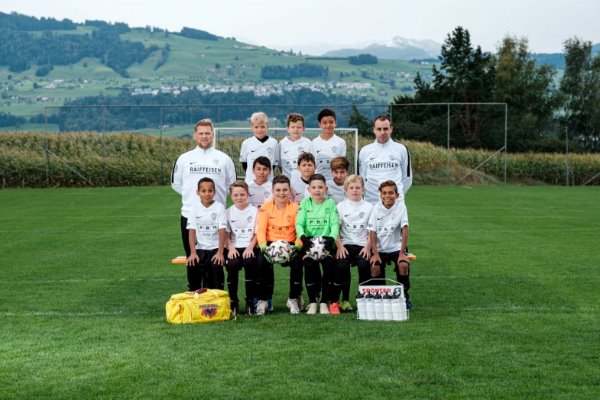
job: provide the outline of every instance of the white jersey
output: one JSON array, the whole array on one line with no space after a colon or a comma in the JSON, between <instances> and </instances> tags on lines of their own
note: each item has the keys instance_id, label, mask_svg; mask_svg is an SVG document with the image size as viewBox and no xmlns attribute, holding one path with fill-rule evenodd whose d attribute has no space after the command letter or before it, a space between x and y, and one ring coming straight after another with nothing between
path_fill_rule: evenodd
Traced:
<instances>
[{"instance_id":1,"label":"white jersey","mask_svg":"<svg viewBox=\"0 0 600 400\"><path fill-rule=\"evenodd\" d=\"M290 196L291 200L299 205L302 200L310 195L308 191L308 182L303 180L300 174L294 174L291 179L291 192L292 192Z\"/></svg>"},{"instance_id":2,"label":"white jersey","mask_svg":"<svg viewBox=\"0 0 600 400\"><path fill-rule=\"evenodd\" d=\"M327 180L327 186L328 190L327 193L327 197L332 199L336 204L338 204L346 199L344 188L344 184L340 185L336 184L332 178L331 180Z\"/></svg>"},{"instance_id":3,"label":"white jersey","mask_svg":"<svg viewBox=\"0 0 600 400\"><path fill-rule=\"evenodd\" d=\"M340 156L346 157L346 142L338 136L334 134L330 139L325 140L320 136L312 140L313 153L316 160L316 171L315 173L323 175L327 180L332 179L332 173L330 167L330 163L331 159Z\"/></svg>"},{"instance_id":4,"label":"white jersey","mask_svg":"<svg viewBox=\"0 0 600 400\"><path fill-rule=\"evenodd\" d=\"M379 184L384 181L389 180L393 180L396 184L400 195L399 200L404 202L404 194L408 191L412 184L412 170L409 151L403 144L390 140L382 145L376 141L363 147L360 151L359 156L359 175L365 179L365 199L373 205L380 201Z\"/></svg>"},{"instance_id":5,"label":"white jersey","mask_svg":"<svg viewBox=\"0 0 600 400\"><path fill-rule=\"evenodd\" d=\"M247 168L245 172L245 180L248 184L255 179L255 177L252 171L253 167L253 163L256 158L263 156L269 158L271 165L271 173L268 179L272 180L274 176L273 171L274 167L279 164L279 157L278 144L277 140L272 137L268 137L266 141L262 142L254 136L242 141L239 160L247 163Z\"/></svg>"},{"instance_id":6,"label":"white jersey","mask_svg":"<svg viewBox=\"0 0 600 400\"><path fill-rule=\"evenodd\" d=\"M340 227L340 238L344 245L352 245L365 246L367 242L369 233L368 228L369 220L373 209L372 205L364 200L360 200L359 202L355 202L349 199L346 199L337 205Z\"/></svg>"},{"instance_id":7,"label":"white jersey","mask_svg":"<svg viewBox=\"0 0 600 400\"><path fill-rule=\"evenodd\" d=\"M391 208L387 209L382 202L378 202L374 207L370 218L368 227L369 231L376 231L378 251L384 253L390 253L399 251L401 247L402 237L401 228L408 225L408 218L405 203L397 200Z\"/></svg>"},{"instance_id":8,"label":"white jersey","mask_svg":"<svg viewBox=\"0 0 600 400\"><path fill-rule=\"evenodd\" d=\"M251 242L255 234L257 212L257 208L252 205L248 205L243 211L239 209L234 205L227 209L227 232L231 233L231 240L235 248L246 248Z\"/></svg>"},{"instance_id":9,"label":"white jersey","mask_svg":"<svg viewBox=\"0 0 600 400\"><path fill-rule=\"evenodd\" d=\"M196 193L198 181L204 177L212 178L215 183L216 195L215 200L222 204L226 204L229 187L236 179L235 167L230 157L221 151L211 148L205 150L198 147L181 155L177 160L173 167L171 179L171 186L178 193L182 195L182 208L181 213L184 217L189 218L192 206L201 202Z\"/></svg>"},{"instance_id":10,"label":"white jersey","mask_svg":"<svg viewBox=\"0 0 600 400\"><path fill-rule=\"evenodd\" d=\"M267 200L272 198L272 182L268 181L261 185L259 185L253 180L248 183L249 188L249 192L248 203L258 208Z\"/></svg>"},{"instance_id":11,"label":"white jersey","mask_svg":"<svg viewBox=\"0 0 600 400\"><path fill-rule=\"evenodd\" d=\"M191 215L188 220L187 229L192 229L196 231L196 249L203 250L213 250L218 248L219 244L219 229L227 229L226 211L223 205L215 200L211 206L206 207L200 202L193 207L191 211Z\"/></svg>"},{"instance_id":12,"label":"white jersey","mask_svg":"<svg viewBox=\"0 0 600 400\"><path fill-rule=\"evenodd\" d=\"M282 174L291 179L293 175L300 174L297 168L298 164L298 156L304 152L312 153L312 144L311 140L305 137L302 137L295 141L290 140L289 137L286 137L279 142L279 160L282 171Z\"/></svg>"}]
</instances>

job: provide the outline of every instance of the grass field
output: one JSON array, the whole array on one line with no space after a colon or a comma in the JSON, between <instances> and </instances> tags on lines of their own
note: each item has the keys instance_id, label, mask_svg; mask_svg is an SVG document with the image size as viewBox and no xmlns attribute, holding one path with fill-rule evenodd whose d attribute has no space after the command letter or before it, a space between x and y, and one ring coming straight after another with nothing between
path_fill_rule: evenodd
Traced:
<instances>
[{"instance_id":1,"label":"grass field","mask_svg":"<svg viewBox=\"0 0 600 400\"><path fill-rule=\"evenodd\" d=\"M600 391L600 274L598 268L600 212L599 187L418 187L411 188L407 200L411 225L410 248L419 258L412 266L411 298L416 306L405 323L357 321L354 315L328 316L288 315L285 309L287 270L278 270L275 313L262 318L243 318L229 323L172 327L165 322L164 304L171 294L185 290L185 270L170 265L168 260L182 252L178 234L179 198L167 187L39 190L0 190L0 398L111 398L146 399L150 398L375 399L398 398L595 399Z\"/></svg>"}]
</instances>

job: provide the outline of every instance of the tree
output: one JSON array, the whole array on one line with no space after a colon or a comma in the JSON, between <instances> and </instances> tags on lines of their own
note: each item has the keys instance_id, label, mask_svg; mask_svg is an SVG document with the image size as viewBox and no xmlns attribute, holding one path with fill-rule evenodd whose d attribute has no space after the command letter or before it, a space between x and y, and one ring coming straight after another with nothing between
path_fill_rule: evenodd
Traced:
<instances>
[{"instance_id":1,"label":"tree","mask_svg":"<svg viewBox=\"0 0 600 400\"><path fill-rule=\"evenodd\" d=\"M600 148L600 56L592 57L592 43L575 37L564 42L565 54L565 70L560 85L560 92L563 97L564 121L568 128L571 135L580 140L583 147L590 151L597 152Z\"/></svg>"},{"instance_id":2,"label":"tree","mask_svg":"<svg viewBox=\"0 0 600 400\"><path fill-rule=\"evenodd\" d=\"M351 114L347 116L348 126L353 128L357 128L360 135L369 137L373 137L373 126L371 121L364 115L359 111L355 103L352 104Z\"/></svg>"},{"instance_id":3,"label":"tree","mask_svg":"<svg viewBox=\"0 0 600 400\"><path fill-rule=\"evenodd\" d=\"M525 37L520 39L508 36L503 39L497 54L495 77L495 101L507 103L509 111L508 118L508 141L511 151L526 151L541 146L541 140L553 123L553 114L557 105L557 96L551 91L555 70L549 65L536 66L535 61L529 56L528 41Z\"/></svg>"},{"instance_id":4,"label":"tree","mask_svg":"<svg viewBox=\"0 0 600 400\"><path fill-rule=\"evenodd\" d=\"M394 104L436 102L452 102L469 103L494 101L495 90L495 59L488 53L482 51L480 46L472 47L469 31L459 26L447 37L441 49L440 64L439 68L434 65L432 69L432 82L425 82L418 73L414 81L416 92L414 97L402 96L394 99ZM493 113L478 106L467 104L460 107L457 113L454 105L451 120L453 132L460 131L463 136L453 137L453 145L460 147L495 147L497 142L488 137L482 138L483 130ZM415 123L428 126L423 129L417 129L415 138L422 139L429 137L432 142L438 144L445 143L446 131L446 116L447 108L443 106L427 110L421 107L415 107L394 113L395 118L406 119ZM394 126L401 126L402 122L395 121ZM415 115L416 119L410 118Z\"/></svg>"}]
</instances>

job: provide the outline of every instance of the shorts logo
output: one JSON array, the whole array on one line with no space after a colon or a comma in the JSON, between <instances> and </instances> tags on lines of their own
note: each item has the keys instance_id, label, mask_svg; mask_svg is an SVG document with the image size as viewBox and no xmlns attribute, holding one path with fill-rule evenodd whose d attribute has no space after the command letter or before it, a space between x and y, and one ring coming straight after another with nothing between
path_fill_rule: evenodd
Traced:
<instances>
[{"instance_id":1,"label":"shorts logo","mask_svg":"<svg viewBox=\"0 0 600 400\"><path fill-rule=\"evenodd\" d=\"M216 304L203 304L199 306L200 308L201 315L202 315L207 318L213 318L217 313L218 305Z\"/></svg>"}]
</instances>

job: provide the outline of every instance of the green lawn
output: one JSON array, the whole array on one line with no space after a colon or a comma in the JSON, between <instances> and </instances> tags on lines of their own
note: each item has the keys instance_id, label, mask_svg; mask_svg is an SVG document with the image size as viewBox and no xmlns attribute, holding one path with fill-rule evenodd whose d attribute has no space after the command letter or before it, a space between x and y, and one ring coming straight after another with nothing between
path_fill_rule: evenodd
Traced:
<instances>
[{"instance_id":1,"label":"green lawn","mask_svg":"<svg viewBox=\"0 0 600 400\"><path fill-rule=\"evenodd\" d=\"M600 390L600 273L598 269L600 210L600 187L421 187L411 188L407 200L411 225L410 248L419 258L413 264L411 298L415 306L407 323L357 321L354 315L328 316L289 315L283 305L287 294L287 270L277 270L276 312L261 318L241 318L234 322L203 325L170 326L165 322L164 305L171 294L185 290L186 282L184 268L170 265L169 260L182 252L178 233L179 197L167 187L133 188L29 190L0 190L0 398L136 398L385 399L389 398L596 399Z\"/></svg>"}]
</instances>

